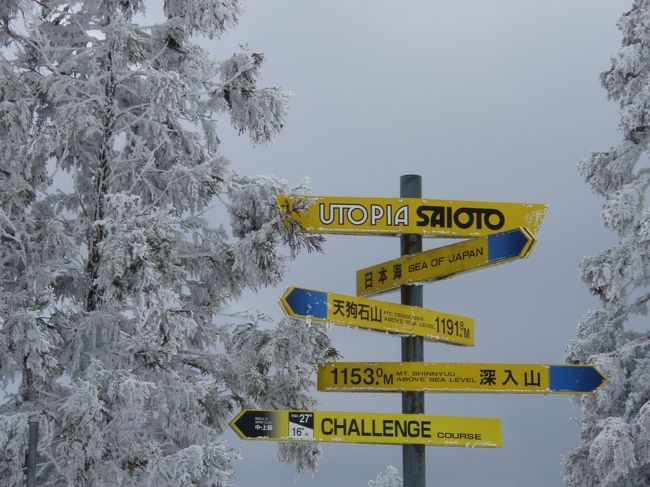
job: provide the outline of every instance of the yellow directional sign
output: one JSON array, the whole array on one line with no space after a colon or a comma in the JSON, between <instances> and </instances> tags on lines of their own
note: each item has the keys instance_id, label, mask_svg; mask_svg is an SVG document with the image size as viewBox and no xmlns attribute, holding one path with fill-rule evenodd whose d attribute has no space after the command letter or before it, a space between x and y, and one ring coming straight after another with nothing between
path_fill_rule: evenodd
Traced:
<instances>
[{"instance_id":1,"label":"yellow directional sign","mask_svg":"<svg viewBox=\"0 0 650 487\"><path fill-rule=\"evenodd\" d=\"M426 236L450 237L483 236L518 227L526 227L534 235L539 230L548 205L540 204L467 201L438 200L413 198L389 198L335 197L288 195L276 195L276 201L286 218L296 222L308 232L315 233L366 234L394 235L408 233Z\"/></svg>"},{"instance_id":2,"label":"yellow directional sign","mask_svg":"<svg viewBox=\"0 0 650 487\"><path fill-rule=\"evenodd\" d=\"M485 237L478 237L454 244L405 256L357 271L356 276L357 296L371 295L396 288L402 285L432 280L438 280L460 273L509 261L528 257L536 241L526 228L519 228Z\"/></svg>"},{"instance_id":3,"label":"yellow directional sign","mask_svg":"<svg viewBox=\"0 0 650 487\"><path fill-rule=\"evenodd\" d=\"M337 324L413 336L420 336L426 339L460 345L474 346L474 319L421 308L314 290L291 286L280 299L281 306L288 315L297 318L310 318Z\"/></svg>"},{"instance_id":4,"label":"yellow directional sign","mask_svg":"<svg viewBox=\"0 0 650 487\"><path fill-rule=\"evenodd\" d=\"M608 380L593 366L587 365L509 364L471 363L438 363L414 362L392 363L344 363L340 362L320 365L318 373L318 391L371 392L454 392L499 393L541 393L545 394L570 393L591 393L599 389Z\"/></svg>"},{"instance_id":5,"label":"yellow directional sign","mask_svg":"<svg viewBox=\"0 0 650 487\"><path fill-rule=\"evenodd\" d=\"M245 409L231 421L230 426L242 439L281 441L301 441L394 444L418 444L435 446L486 447L502 447L501 420L497 418L486 418L443 416L433 416L417 414L395 414L275 410L256 410Z\"/></svg>"}]
</instances>

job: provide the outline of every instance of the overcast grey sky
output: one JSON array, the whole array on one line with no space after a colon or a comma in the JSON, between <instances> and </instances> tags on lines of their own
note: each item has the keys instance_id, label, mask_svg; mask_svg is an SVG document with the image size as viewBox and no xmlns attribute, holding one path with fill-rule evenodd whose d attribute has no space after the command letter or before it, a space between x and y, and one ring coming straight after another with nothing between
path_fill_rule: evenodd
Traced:
<instances>
[{"instance_id":1,"label":"overcast grey sky","mask_svg":"<svg viewBox=\"0 0 650 487\"><path fill-rule=\"evenodd\" d=\"M295 182L310 175L315 195L398 196L400 174L421 173L425 198L547 203L550 207L531 258L425 285L424 302L428 308L469 316L476 320L476 347L465 348L433 343L424 344L426 361L471 362L560 363L582 313L597 304L579 280L577 265L581 257L592 254L615 241L600 225L600 200L591 194L577 173L576 163L593 150L606 148L618 140L616 109L599 85L598 74L609 67L609 54L621 44L615 22L632 1L586 0L554 0L438 1L332 0L326 2L246 0L247 10L239 26L222 39L208 43L215 58L227 57L241 42L265 53L264 83L292 90L291 115L283 134L272 144L252 148L245 136L239 137L223 123L222 152L234 162L233 168L245 174L274 174ZM427 486L561 487L560 456L579 440L579 412L566 396L445 394L426 395L427 414L500 417L503 423L503 449L427 448ZM326 444L320 470L315 476L303 475L295 483L292 469L276 462L276 446L269 442L244 442L229 434L230 441L240 444L245 458L237 470L239 486L298 486L302 487L363 486L389 463L401 469L401 446ZM276 300L289 284L354 295L355 270L398 256L399 239L388 237L329 236L323 255L304 255L291 265L283 285L246 298L239 307L257 306L277 318L283 316ZM399 361L399 338L332 326L330 335L346 361ZM400 412L400 394L317 393L322 410ZM427 238L425 249L449 242ZM398 302L400 293L392 292L379 298Z\"/></svg>"}]
</instances>

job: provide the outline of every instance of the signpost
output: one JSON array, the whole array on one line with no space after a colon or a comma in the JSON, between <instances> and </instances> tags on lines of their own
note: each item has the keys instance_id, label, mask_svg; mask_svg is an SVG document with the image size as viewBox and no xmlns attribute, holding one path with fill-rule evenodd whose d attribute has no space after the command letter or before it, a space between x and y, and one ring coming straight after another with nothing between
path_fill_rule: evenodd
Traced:
<instances>
[{"instance_id":1,"label":"signpost","mask_svg":"<svg viewBox=\"0 0 650 487\"><path fill-rule=\"evenodd\" d=\"M519 228L485 237L478 237L461 242L402 257L359 270L356 274L357 295L365 296L390 290L403 285L419 282L443 279L459 273L527 257L531 252L536 240L526 228Z\"/></svg>"},{"instance_id":2,"label":"signpost","mask_svg":"<svg viewBox=\"0 0 650 487\"><path fill-rule=\"evenodd\" d=\"M423 199L419 197L381 198L280 195L276 195L276 201L285 217L297 223L306 231L312 233L365 234L387 235L412 234L434 237L456 237L483 236L518 227L526 227L534 236L542 223L547 207L542 204L441 200Z\"/></svg>"},{"instance_id":3,"label":"signpost","mask_svg":"<svg viewBox=\"0 0 650 487\"><path fill-rule=\"evenodd\" d=\"M308 318L348 326L412 336L420 336L427 340L444 342L452 344L470 346L474 346L474 322L472 318L410 306L303 288L292 286L286 290L280 299L280 304L287 315L296 318Z\"/></svg>"},{"instance_id":4,"label":"signpost","mask_svg":"<svg viewBox=\"0 0 650 487\"><path fill-rule=\"evenodd\" d=\"M408 391L431 392L504 393L575 394L594 393L608 381L597 368L591 365L508 364L474 363L421 363L411 362L395 363L391 362L373 363L344 363L340 362L320 365L318 373L318 391L371 392L401 392Z\"/></svg>"},{"instance_id":5,"label":"signpost","mask_svg":"<svg viewBox=\"0 0 650 487\"><path fill-rule=\"evenodd\" d=\"M402 449L403 481L405 487L426 487L426 453L423 445L404 445ZM401 359L405 362L422 362L424 358L424 346L423 339L419 337L402 337L401 342ZM401 175L400 180L400 198L422 198L422 186L421 175ZM405 392L401 394L403 414L422 414L425 410L425 401L424 394L420 392ZM406 233L400 236L400 256L422 252L422 236L414 233ZM423 286L401 286L401 304L423 307Z\"/></svg>"},{"instance_id":6,"label":"signpost","mask_svg":"<svg viewBox=\"0 0 650 487\"><path fill-rule=\"evenodd\" d=\"M318 371L318 390L356 392L402 392L402 414L243 409L229 424L242 439L281 441L306 441L402 444L404 487L425 487L425 446L502 447L501 419L424 415L424 393L431 392L543 394L590 394L603 387L607 380L593 365L454 363L424 363L424 339L466 346L474 346L474 319L423 308L423 288L418 283L446 278L461 273L527 257L536 243L535 237L548 206L539 204L439 200L422 199L421 176L405 175L400 178L400 198L326 197L319 196L277 195L276 200L288 227L314 233L400 235L400 257L356 272L357 297L292 286L280 297L280 303L287 316L402 335L401 362L344 362L321 364ZM422 252L422 237L472 237L464 241ZM371 300L363 297L400 287L401 304Z\"/></svg>"},{"instance_id":7,"label":"signpost","mask_svg":"<svg viewBox=\"0 0 650 487\"><path fill-rule=\"evenodd\" d=\"M415 444L419 445L498 448L502 446L501 420L496 418L484 418L449 416L433 416L418 414L398 414L273 410L260 410L244 409L230 423L231 428L243 439L281 441L306 441L387 444Z\"/></svg>"}]
</instances>

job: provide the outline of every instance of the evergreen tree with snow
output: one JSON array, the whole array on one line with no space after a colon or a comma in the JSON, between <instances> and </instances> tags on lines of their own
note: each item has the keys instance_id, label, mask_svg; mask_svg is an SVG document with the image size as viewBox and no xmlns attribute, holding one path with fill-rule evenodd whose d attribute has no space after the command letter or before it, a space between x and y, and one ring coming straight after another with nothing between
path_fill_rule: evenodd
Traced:
<instances>
[{"instance_id":1,"label":"evergreen tree with snow","mask_svg":"<svg viewBox=\"0 0 650 487\"><path fill-rule=\"evenodd\" d=\"M393 465L388 465L384 471L378 474L375 480L370 480L368 483L368 487L403 487L403 480L399 475L397 470Z\"/></svg>"},{"instance_id":2,"label":"evergreen tree with snow","mask_svg":"<svg viewBox=\"0 0 650 487\"><path fill-rule=\"evenodd\" d=\"M6 395L0 397L0 485L20 485L23 474L29 415L37 415L40 422L38 485L92 486L230 486L237 449L219 437L240 407L313 409L314 403L307 391L315 364L335 354L319 325L290 320L270 325L262 314L252 313L238 320L218 313L245 290L278 283L288 261L301 249L320 250L321 239L284 223L272 197L275 193L305 192L273 177L239 176L221 153L216 122L224 115L256 144L271 140L285 124L288 95L279 89L256 86L263 55L245 49L218 63L192 41L195 36L217 37L238 22L242 9L239 0L164 0L164 22L142 26L145 0L4 0L0 2L0 379ZM280 458L302 469L315 467L320 452L316 445L293 444L280 447ZM230 226L214 226L204 215L216 205ZM68 187L53 186L53 173L66 175Z\"/></svg>"},{"instance_id":3,"label":"evergreen tree with snow","mask_svg":"<svg viewBox=\"0 0 650 487\"><path fill-rule=\"evenodd\" d=\"M584 413L580 445L573 449L564 460L565 482L572 487L630 487L650 485L650 338L647 331L637 332L630 329L630 319L636 315L647 316L650 294L650 210L643 204L650 181L650 168L646 167L650 141L650 0L634 0L631 10L622 16L618 25L623 34L623 46L612 56L612 67L600 76L610 98L619 104L622 142L606 151L593 153L579 164L579 170L593 190L604 198L603 217L606 227L616 233L618 240L616 245L581 261L582 279L601 302L601 308L587 313L578 325L577 336L568 346L567 360L572 363L594 363L610 380L597 394L579 398Z\"/></svg>"}]
</instances>

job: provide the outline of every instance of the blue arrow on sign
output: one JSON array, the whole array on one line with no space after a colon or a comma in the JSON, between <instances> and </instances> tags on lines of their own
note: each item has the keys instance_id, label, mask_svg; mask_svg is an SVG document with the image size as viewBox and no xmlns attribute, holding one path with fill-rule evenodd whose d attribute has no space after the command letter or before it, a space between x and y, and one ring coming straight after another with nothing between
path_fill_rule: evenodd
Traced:
<instances>
[{"instance_id":1,"label":"blue arrow on sign","mask_svg":"<svg viewBox=\"0 0 650 487\"><path fill-rule=\"evenodd\" d=\"M551 391L572 393L573 392L582 392L586 393L594 391L607 381L606 377L601 374L593 365L553 365L549 367L549 388Z\"/></svg>"},{"instance_id":2,"label":"blue arrow on sign","mask_svg":"<svg viewBox=\"0 0 650 487\"><path fill-rule=\"evenodd\" d=\"M504 259L519 257L523 258L531 251L534 238L524 227L491 235L487 237L488 247L488 262L492 262ZM524 248L531 242L530 248L526 249Z\"/></svg>"},{"instance_id":3,"label":"blue arrow on sign","mask_svg":"<svg viewBox=\"0 0 650 487\"><path fill-rule=\"evenodd\" d=\"M310 316L324 320L328 319L328 293L296 287L293 287L289 293L282 297L289 307L289 311L293 312L292 316Z\"/></svg>"}]
</instances>

